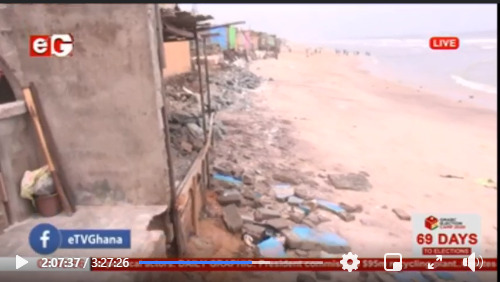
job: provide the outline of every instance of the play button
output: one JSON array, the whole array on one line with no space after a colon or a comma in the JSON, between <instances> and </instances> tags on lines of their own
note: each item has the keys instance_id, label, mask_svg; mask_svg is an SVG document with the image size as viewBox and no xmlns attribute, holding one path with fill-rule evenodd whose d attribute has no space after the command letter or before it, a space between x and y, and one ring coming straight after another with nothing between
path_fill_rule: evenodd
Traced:
<instances>
[{"instance_id":1,"label":"play button","mask_svg":"<svg viewBox=\"0 0 500 282\"><path fill-rule=\"evenodd\" d=\"M27 264L28 264L28 260L25 259L18 255L16 255L16 270L21 268Z\"/></svg>"}]
</instances>

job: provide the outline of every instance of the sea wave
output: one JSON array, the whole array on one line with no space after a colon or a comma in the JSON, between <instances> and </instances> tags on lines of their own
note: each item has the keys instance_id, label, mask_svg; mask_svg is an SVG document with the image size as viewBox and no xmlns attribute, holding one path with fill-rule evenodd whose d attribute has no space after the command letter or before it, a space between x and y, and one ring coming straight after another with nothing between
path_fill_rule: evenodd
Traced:
<instances>
[{"instance_id":1,"label":"sea wave","mask_svg":"<svg viewBox=\"0 0 500 282\"><path fill-rule=\"evenodd\" d=\"M497 88L493 86L473 81L471 81L457 75L451 75L451 77L455 82L456 83L467 88L487 93L492 94L497 94Z\"/></svg>"}]
</instances>

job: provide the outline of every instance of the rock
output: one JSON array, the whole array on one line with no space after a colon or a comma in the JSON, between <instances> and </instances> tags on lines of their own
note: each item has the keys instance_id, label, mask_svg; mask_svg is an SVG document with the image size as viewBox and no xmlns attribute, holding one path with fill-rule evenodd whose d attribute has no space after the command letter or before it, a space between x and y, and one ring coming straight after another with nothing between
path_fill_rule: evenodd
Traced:
<instances>
[{"instance_id":1,"label":"rock","mask_svg":"<svg viewBox=\"0 0 500 282\"><path fill-rule=\"evenodd\" d=\"M361 173L348 173L350 174L338 175L329 175L328 177L329 183L337 189L347 190L362 191L366 191L371 190L372 186L365 175Z\"/></svg>"},{"instance_id":2,"label":"rock","mask_svg":"<svg viewBox=\"0 0 500 282\"><path fill-rule=\"evenodd\" d=\"M314 194L312 193L312 189L303 187L300 187L295 189L295 196L297 196L299 198L306 200L311 200L314 198Z\"/></svg>"},{"instance_id":3,"label":"rock","mask_svg":"<svg viewBox=\"0 0 500 282\"><path fill-rule=\"evenodd\" d=\"M270 226L277 230L281 230L289 228L291 226L291 222L286 219L282 218L276 218L274 219L266 220L265 223Z\"/></svg>"},{"instance_id":4,"label":"rock","mask_svg":"<svg viewBox=\"0 0 500 282\"><path fill-rule=\"evenodd\" d=\"M228 162L222 162L224 163L220 163L213 166L213 171L217 173L219 173L225 175L231 175L232 169L232 164Z\"/></svg>"},{"instance_id":5,"label":"rock","mask_svg":"<svg viewBox=\"0 0 500 282\"><path fill-rule=\"evenodd\" d=\"M254 216L257 221L261 221L270 219L279 218L281 217L281 215L279 211L273 210L266 208L258 208L255 212Z\"/></svg>"},{"instance_id":6,"label":"rock","mask_svg":"<svg viewBox=\"0 0 500 282\"><path fill-rule=\"evenodd\" d=\"M295 196L290 196L292 197L289 197L287 201L288 203L289 204L293 206L298 206L304 202L304 200L300 198Z\"/></svg>"},{"instance_id":7,"label":"rock","mask_svg":"<svg viewBox=\"0 0 500 282\"><path fill-rule=\"evenodd\" d=\"M314 222L309 219L306 218L302 220L302 224L303 224L311 228L313 228L317 225Z\"/></svg>"},{"instance_id":8,"label":"rock","mask_svg":"<svg viewBox=\"0 0 500 282\"><path fill-rule=\"evenodd\" d=\"M191 153L193 149L192 143L191 145L189 142L183 141L181 143L181 148L184 152Z\"/></svg>"},{"instance_id":9,"label":"rock","mask_svg":"<svg viewBox=\"0 0 500 282\"><path fill-rule=\"evenodd\" d=\"M294 207L290 213L289 215L289 219L294 222L297 223L301 223L303 219L304 219L306 215L304 211L302 209L295 207Z\"/></svg>"},{"instance_id":10,"label":"rock","mask_svg":"<svg viewBox=\"0 0 500 282\"><path fill-rule=\"evenodd\" d=\"M242 178L242 180L243 184L247 185L251 185L254 184L254 178L248 174L247 173L243 173Z\"/></svg>"},{"instance_id":11,"label":"rock","mask_svg":"<svg viewBox=\"0 0 500 282\"><path fill-rule=\"evenodd\" d=\"M295 192L293 187L287 184L282 184L280 185L274 185L273 188L273 192L275 196L276 200L281 201L279 202L284 202L290 197L294 195L294 191Z\"/></svg>"},{"instance_id":12,"label":"rock","mask_svg":"<svg viewBox=\"0 0 500 282\"><path fill-rule=\"evenodd\" d=\"M317 271L319 272L315 272L316 279L321 280L330 280L331 278L331 273L326 271Z\"/></svg>"},{"instance_id":13,"label":"rock","mask_svg":"<svg viewBox=\"0 0 500 282\"><path fill-rule=\"evenodd\" d=\"M348 222L355 220L355 216L348 212L338 205L335 204L328 201L322 200L318 200L317 202L319 207L323 209L331 212L335 214L345 221Z\"/></svg>"},{"instance_id":14,"label":"rock","mask_svg":"<svg viewBox=\"0 0 500 282\"><path fill-rule=\"evenodd\" d=\"M243 220L240 214L236 205L232 204L223 208L222 215L223 213L223 219L225 223L228 230L234 233L237 232L241 231L241 230L243 226Z\"/></svg>"},{"instance_id":15,"label":"rock","mask_svg":"<svg viewBox=\"0 0 500 282\"><path fill-rule=\"evenodd\" d=\"M340 201L339 206L342 208L347 212L350 213L360 213L364 210L363 209L362 205L358 204L354 205L354 206L341 202Z\"/></svg>"},{"instance_id":16,"label":"rock","mask_svg":"<svg viewBox=\"0 0 500 282\"><path fill-rule=\"evenodd\" d=\"M186 126L189 132L194 138L199 139L203 139L204 137L204 133L202 128L195 123L188 123Z\"/></svg>"},{"instance_id":17,"label":"rock","mask_svg":"<svg viewBox=\"0 0 500 282\"><path fill-rule=\"evenodd\" d=\"M250 235L254 238L259 240L262 238L265 231L266 230L265 227L253 224L247 223L243 225L243 232Z\"/></svg>"},{"instance_id":18,"label":"rock","mask_svg":"<svg viewBox=\"0 0 500 282\"><path fill-rule=\"evenodd\" d=\"M322 223L322 220L320 216L316 214L309 214L305 219L304 221L310 221L313 225L314 226L319 224Z\"/></svg>"},{"instance_id":19,"label":"rock","mask_svg":"<svg viewBox=\"0 0 500 282\"><path fill-rule=\"evenodd\" d=\"M401 209L394 209L392 210L400 220L409 221L411 220L411 216L403 210Z\"/></svg>"},{"instance_id":20,"label":"rock","mask_svg":"<svg viewBox=\"0 0 500 282\"><path fill-rule=\"evenodd\" d=\"M307 274L301 273L299 273L297 277L296 282L316 282L316 279L311 276Z\"/></svg>"},{"instance_id":21,"label":"rock","mask_svg":"<svg viewBox=\"0 0 500 282\"><path fill-rule=\"evenodd\" d=\"M295 177L289 175L284 173L274 173L272 176L273 179L278 182L289 184L296 185L300 184L300 180Z\"/></svg>"},{"instance_id":22,"label":"rock","mask_svg":"<svg viewBox=\"0 0 500 282\"><path fill-rule=\"evenodd\" d=\"M283 233L286 239L287 246L292 249L299 249L311 251L314 250L320 251L322 250L326 252L334 254L341 253L348 253L351 249L346 240L334 233L328 232L324 232L305 226L296 226L289 230L284 230Z\"/></svg>"},{"instance_id":23,"label":"rock","mask_svg":"<svg viewBox=\"0 0 500 282\"><path fill-rule=\"evenodd\" d=\"M225 206L225 205L236 204L240 204L242 200L241 194L238 191L234 190L230 190L228 191L224 191L224 193L217 198L217 200L221 206L222 205Z\"/></svg>"}]
</instances>

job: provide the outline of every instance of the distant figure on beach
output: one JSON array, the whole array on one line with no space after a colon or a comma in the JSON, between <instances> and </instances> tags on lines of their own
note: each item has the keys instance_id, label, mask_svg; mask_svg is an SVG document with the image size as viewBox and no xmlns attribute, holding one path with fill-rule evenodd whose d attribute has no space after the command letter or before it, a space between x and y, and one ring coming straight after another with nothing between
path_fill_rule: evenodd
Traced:
<instances>
[{"instance_id":1,"label":"distant figure on beach","mask_svg":"<svg viewBox=\"0 0 500 282\"><path fill-rule=\"evenodd\" d=\"M356 56L360 54L360 52L359 51L355 51L354 54L355 56L356 54Z\"/></svg>"},{"instance_id":2,"label":"distant figure on beach","mask_svg":"<svg viewBox=\"0 0 500 282\"><path fill-rule=\"evenodd\" d=\"M370 56L370 52L365 52L366 57L367 56Z\"/></svg>"},{"instance_id":3,"label":"distant figure on beach","mask_svg":"<svg viewBox=\"0 0 500 282\"><path fill-rule=\"evenodd\" d=\"M336 55L337 55L341 54L341 50L337 49L335 51Z\"/></svg>"},{"instance_id":4,"label":"distant figure on beach","mask_svg":"<svg viewBox=\"0 0 500 282\"><path fill-rule=\"evenodd\" d=\"M347 56L349 55L349 52L347 50L343 50L343 54Z\"/></svg>"}]
</instances>

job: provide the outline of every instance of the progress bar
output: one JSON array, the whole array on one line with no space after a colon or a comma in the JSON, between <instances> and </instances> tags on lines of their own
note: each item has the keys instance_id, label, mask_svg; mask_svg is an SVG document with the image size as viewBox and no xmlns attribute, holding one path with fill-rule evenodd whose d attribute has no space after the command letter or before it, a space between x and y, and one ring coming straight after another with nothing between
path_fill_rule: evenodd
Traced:
<instances>
[{"instance_id":1,"label":"progress bar","mask_svg":"<svg viewBox=\"0 0 500 282\"><path fill-rule=\"evenodd\" d=\"M273 264L301 265L308 264L312 264L319 265L323 264L323 261L139 261L139 264L149 264L147 265L156 264L160 264L164 265L168 264L177 265L194 265L192 264L205 265L210 264L215 265L228 264L239 265L262 264L268 265Z\"/></svg>"}]
</instances>

